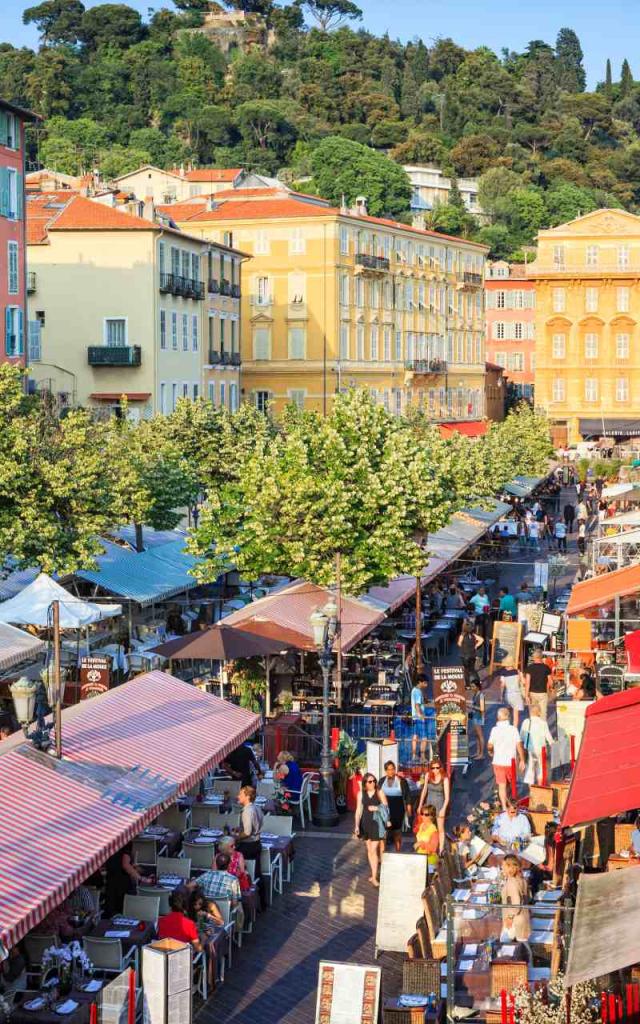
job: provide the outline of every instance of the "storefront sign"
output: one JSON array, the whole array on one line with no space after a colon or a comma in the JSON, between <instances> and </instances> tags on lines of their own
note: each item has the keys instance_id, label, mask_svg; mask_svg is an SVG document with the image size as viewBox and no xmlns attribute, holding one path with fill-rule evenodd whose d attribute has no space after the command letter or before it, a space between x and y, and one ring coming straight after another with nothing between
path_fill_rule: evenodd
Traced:
<instances>
[{"instance_id":1,"label":"storefront sign","mask_svg":"<svg viewBox=\"0 0 640 1024\"><path fill-rule=\"evenodd\" d=\"M432 670L434 701L437 716L445 718L462 712L466 713L466 697L463 668L459 666L434 666Z\"/></svg>"},{"instance_id":2,"label":"storefront sign","mask_svg":"<svg viewBox=\"0 0 640 1024\"><path fill-rule=\"evenodd\" d=\"M110 688L111 674L111 660L110 656L99 657L82 657L80 664L80 699L83 700L106 692Z\"/></svg>"},{"instance_id":3,"label":"storefront sign","mask_svg":"<svg viewBox=\"0 0 640 1024\"><path fill-rule=\"evenodd\" d=\"M375 1024L378 1020L381 982L381 968L375 966L321 961L319 968L315 1024Z\"/></svg>"},{"instance_id":4,"label":"storefront sign","mask_svg":"<svg viewBox=\"0 0 640 1024\"><path fill-rule=\"evenodd\" d=\"M494 673L494 665L501 665L508 656L512 657L515 665L519 666L522 631L522 625L517 622L495 621L493 631L492 648L490 674Z\"/></svg>"}]
</instances>

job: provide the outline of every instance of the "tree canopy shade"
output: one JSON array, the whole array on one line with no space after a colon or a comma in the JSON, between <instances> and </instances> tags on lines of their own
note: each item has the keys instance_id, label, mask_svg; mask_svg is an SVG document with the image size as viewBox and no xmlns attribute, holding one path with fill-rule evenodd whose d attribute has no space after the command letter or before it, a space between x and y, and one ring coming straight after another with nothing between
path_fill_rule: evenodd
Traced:
<instances>
[{"instance_id":1,"label":"tree canopy shade","mask_svg":"<svg viewBox=\"0 0 640 1024\"><path fill-rule=\"evenodd\" d=\"M328 137L318 144L312 155L311 162L314 185L318 193L339 206L343 198L352 203L359 194L367 198L368 211L375 216L397 216L408 212L412 190L407 174L403 169L369 147L350 140L337 137Z\"/></svg>"},{"instance_id":2,"label":"tree canopy shade","mask_svg":"<svg viewBox=\"0 0 640 1024\"><path fill-rule=\"evenodd\" d=\"M583 65L583 52L577 34L571 28L561 28L558 34L556 42L556 55L558 67L558 78L560 86L568 92L576 93L584 91L586 84L586 76Z\"/></svg>"},{"instance_id":3,"label":"tree canopy shade","mask_svg":"<svg viewBox=\"0 0 640 1024\"><path fill-rule=\"evenodd\" d=\"M362 10L351 0L302 0L298 5L304 8L316 22L321 31L327 32L330 28L334 28L348 20L357 20L362 18Z\"/></svg>"}]
</instances>

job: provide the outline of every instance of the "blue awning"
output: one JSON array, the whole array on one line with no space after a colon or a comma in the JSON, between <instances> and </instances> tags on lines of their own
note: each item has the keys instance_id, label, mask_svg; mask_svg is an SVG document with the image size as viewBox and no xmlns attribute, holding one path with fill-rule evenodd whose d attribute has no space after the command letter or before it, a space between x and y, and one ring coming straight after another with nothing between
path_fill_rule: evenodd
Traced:
<instances>
[{"instance_id":1,"label":"blue awning","mask_svg":"<svg viewBox=\"0 0 640 1024\"><path fill-rule=\"evenodd\" d=\"M139 553L108 541L102 541L106 552L96 557L98 569L78 571L75 575L79 578L92 583L111 594L134 601L143 606L164 600L198 586L200 582L188 573L195 565L197 560L183 550L187 538L181 537Z\"/></svg>"}]
</instances>

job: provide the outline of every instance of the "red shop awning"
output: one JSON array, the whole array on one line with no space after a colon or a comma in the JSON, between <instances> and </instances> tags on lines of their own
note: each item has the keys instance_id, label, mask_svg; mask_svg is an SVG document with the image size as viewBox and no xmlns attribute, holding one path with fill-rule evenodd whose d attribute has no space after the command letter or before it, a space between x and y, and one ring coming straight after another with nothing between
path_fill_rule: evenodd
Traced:
<instances>
[{"instance_id":1,"label":"red shop awning","mask_svg":"<svg viewBox=\"0 0 640 1024\"><path fill-rule=\"evenodd\" d=\"M624 597L640 592L640 565L635 564L574 584L566 610L566 615L573 615L612 602L616 597Z\"/></svg>"},{"instance_id":2,"label":"red shop awning","mask_svg":"<svg viewBox=\"0 0 640 1024\"><path fill-rule=\"evenodd\" d=\"M471 437L477 437L484 436L487 432L488 426L487 421L481 420L479 421L464 421L450 422L438 424L440 433L443 438L449 437L451 433L456 432Z\"/></svg>"},{"instance_id":3,"label":"red shop awning","mask_svg":"<svg viewBox=\"0 0 640 1024\"><path fill-rule=\"evenodd\" d=\"M632 689L603 698L593 703L586 711L584 732L561 822L562 827L574 827L640 807L640 689Z\"/></svg>"},{"instance_id":4,"label":"red shop awning","mask_svg":"<svg viewBox=\"0 0 640 1024\"><path fill-rule=\"evenodd\" d=\"M150 672L63 712L63 761L39 752L15 735L0 745L0 941L11 947L76 887L163 810L191 788L214 765L256 730L260 722L259 717L163 672Z\"/></svg>"}]
</instances>

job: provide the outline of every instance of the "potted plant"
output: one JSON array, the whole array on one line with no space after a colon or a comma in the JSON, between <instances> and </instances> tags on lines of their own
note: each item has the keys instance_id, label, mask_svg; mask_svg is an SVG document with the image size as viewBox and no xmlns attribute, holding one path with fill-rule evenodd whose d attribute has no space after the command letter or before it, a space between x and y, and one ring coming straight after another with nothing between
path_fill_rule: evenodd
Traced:
<instances>
[{"instance_id":1,"label":"potted plant","mask_svg":"<svg viewBox=\"0 0 640 1024\"><path fill-rule=\"evenodd\" d=\"M335 753L336 773L335 789L336 793L336 803L338 811L343 813L348 810L354 811L356 806L357 792L362 780L362 770L366 762L366 755L359 752L357 742L350 737L345 732L341 731L337 748Z\"/></svg>"},{"instance_id":2,"label":"potted plant","mask_svg":"<svg viewBox=\"0 0 640 1024\"><path fill-rule=\"evenodd\" d=\"M265 672L251 659L237 659L233 664L230 681L236 694L238 695L240 706L257 713L262 712L266 683Z\"/></svg>"}]
</instances>

